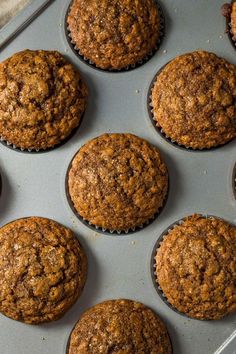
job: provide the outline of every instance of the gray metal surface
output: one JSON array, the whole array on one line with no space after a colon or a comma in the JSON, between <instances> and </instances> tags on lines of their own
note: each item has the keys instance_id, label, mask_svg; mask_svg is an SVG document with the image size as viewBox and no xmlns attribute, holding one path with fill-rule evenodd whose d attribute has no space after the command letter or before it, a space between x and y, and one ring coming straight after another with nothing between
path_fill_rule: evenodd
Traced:
<instances>
[{"instance_id":1,"label":"gray metal surface","mask_svg":"<svg viewBox=\"0 0 236 354\"><path fill-rule=\"evenodd\" d=\"M15 52L26 48L35 49L57 49L66 55L83 73L90 90L89 106L79 130L65 145L48 153L38 154L25 154L13 151L0 144L0 169L3 185L0 201L0 225L23 216L36 215L52 218L71 228L80 237L89 257L89 271L87 284L81 297L73 308L58 322L37 326L26 325L6 318L0 314L0 354L64 354L69 333L81 313L90 306L109 298L128 298L141 301L155 310L167 324L173 344L175 354L235 354L235 339L236 315L231 316L219 321L200 321L188 319L171 310L158 296L152 282L150 271L150 260L153 247L159 235L173 222L194 212L219 216L236 224L236 203L232 189L232 175L236 157L236 141L214 151L202 152L191 152L178 149L167 142L159 136L150 122L146 106L147 93L150 82L159 68L172 58L179 54L201 48L212 51L236 64L236 53L225 33L225 21L220 15L220 8L222 1L216 0L166 0L161 2L166 18L166 36L160 49L150 61L138 69L124 73L108 73L95 70L80 61L68 46L63 29L64 17L69 1L56 0L3 50L0 53L1 61ZM81 223L73 214L66 200L64 183L67 167L73 155L87 140L106 132L131 132L149 140L159 148L168 166L170 177L170 190L168 202L160 217L144 230L128 236L110 236L98 234ZM0 34L2 38L10 33L7 27ZM38 5L44 1L37 0Z\"/></svg>"}]
</instances>

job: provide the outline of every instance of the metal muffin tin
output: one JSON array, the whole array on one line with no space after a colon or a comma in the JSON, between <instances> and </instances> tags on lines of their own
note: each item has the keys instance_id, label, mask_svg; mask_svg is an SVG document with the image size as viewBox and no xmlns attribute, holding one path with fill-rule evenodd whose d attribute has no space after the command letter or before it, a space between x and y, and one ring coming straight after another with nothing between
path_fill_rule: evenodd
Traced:
<instances>
[{"instance_id":1,"label":"metal muffin tin","mask_svg":"<svg viewBox=\"0 0 236 354\"><path fill-rule=\"evenodd\" d=\"M193 152L178 148L168 142L156 132L148 115L147 104L148 89L156 72L175 56L201 48L217 53L236 65L235 51L225 33L225 21L220 12L222 1L216 0L178 0L161 0L160 4L164 12L166 26L164 39L160 48L148 62L134 70L120 73L109 73L94 69L78 59L67 42L64 26L65 16L69 4L68 0L49 1L49 6L20 33L16 33L11 41L6 41L24 23L29 24L29 19L45 1L36 0L10 23L0 31L0 61L23 49L55 49L64 54L82 73L89 87L89 103L81 126L66 144L52 151L42 154L20 154L0 144L0 173L2 177L2 193L0 199L0 225L21 217L33 215L51 218L69 227L77 234L87 253L89 264L88 279L81 297L69 312L58 322L37 326L31 326L16 322L0 315L0 354L64 354L70 332L82 312L89 307L106 299L117 298L128 298L140 301L152 308L167 324L175 354L236 354L236 314L219 321L201 321L189 319L177 313L167 306L158 295L152 281L150 264L153 247L161 234L174 222L194 212L217 216L236 224L236 202L232 186L233 171L236 160L236 140L215 150ZM158 147L168 167L170 179L170 187L168 201L160 216L146 228L130 235L103 235L92 230L77 219L68 205L65 190L65 179L68 166L75 152L88 140L105 132L130 132L146 139Z\"/></svg>"}]
</instances>

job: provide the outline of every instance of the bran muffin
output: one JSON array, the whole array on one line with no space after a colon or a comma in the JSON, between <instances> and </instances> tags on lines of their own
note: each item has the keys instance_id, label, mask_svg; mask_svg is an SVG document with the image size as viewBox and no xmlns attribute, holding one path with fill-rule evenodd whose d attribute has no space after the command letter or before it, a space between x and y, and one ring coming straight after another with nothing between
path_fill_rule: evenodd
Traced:
<instances>
[{"instance_id":1,"label":"bran muffin","mask_svg":"<svg viewBox=\"0 0 236 354\"><path fill-rule=\"evenodd\" d=\"M104 134L86 143L73 158L68 170L66 183L69 199L72 203L75 210L83 219L98 227L112 231L124 231L137 228L152 219L163 205L167 197L168 185L168 174L167 169L161 158L157 149L146 141L132 134Z\"/></svg>"},{"instance_id":2,"label":"bran muffin","mask_svg":"<svg viewBox=\"0 0 236 354\"><path fill-rule=\"evenodd\" d=\"M157 126L164 132L165 136L180 145L194 149L206 149L224 144L236 137L236 67L225 60L216 56L215 54L203 51L197 51L179 56L166 65L157 76L152 90L151 101L153 116Z\"/></svg>"},{"instance_id":3,"label":"bran muffin","mask_svg":"<svg viewBox=\"0 0 236 354\"><path fill-rule=\"evenodd\" d=\"M37 324L52 321L61 318L64 314L75 302L81 293L85 283L87 272L87 261L86 256L78 241L72 231L54 221L48 219L37 217L29 217L14 221L0 228L0 312L5 315L15 320L22 321L29 324Z\"/></svg>"},{"instance_id":4,"label":"bran muffin","mask_svg":"<svg viewBox=\"0 0 236 354\"><path fill-rule=\"evenodd\" d=\"M192 318L204 320L214 320L219 319L235 311L236 309L236 227L235 227L220 219L213 217L206 217L199 215L195 215L185 218L184 221L170 230L161 243L157 251L155 259L156 263L156 280L168 301L174 308Z\"/></svg>"},{"instance_id":5,"label":"bran muffin","mask_svg":"<svg viewBox=\"0 0 236 354\"><path fill-rule=\"evenodd\" d=\"M143 304L129 300L110 300L96 305L85 312L77 323L71 334L68 345L68 354L83 354L87 353L96 354L103 353L118 354L140 354L144 353L161 354L172 354L172 349L167 330L164 324L154 312Z\"/></svg>"},{"instance_id":6,"label":"bran muffin","mask_svg":"<svg viewBox=\"0 0 236 354\"><path fill-rule=\"evenodd\" d=\"M15 54L11 57L0 63L0 135L1 139L22 150L43 150L54 147L66 139L79 124L86 107L87 89L81 78L79 73L59 52L38 50L34 51L30 50L26 50Z\"/></svg>"},{"instance_id":7,"label":"bran muffin","mask_svg":"<svg viewBox=\"0 0 236 354\"><path fill-rule=\"evenodd\" d=\"M158 8L154 0L138 0L134 1L130 0L121 1L117 0L103 0L102 2L98 0L73 0L67 20L68 24L68 28L72 41L83 57L89 60L99 68L104 69L119 70L137 64L142 61L156 49L161 35L161 20Z\"/></svg>"},{"instance_id":8,"label":"bran muffin","mask_svg":"<svg viewBox=\"0 0 236 354\"><path fill-rule=\"evenodd\" d=\"M232 39L235 43L236 39L236 2L231 3L233 4L229 4L227 3L222 6L222 15L226 17L230 24L230 32L232 35Z\"/></svg>"}]
</instances>

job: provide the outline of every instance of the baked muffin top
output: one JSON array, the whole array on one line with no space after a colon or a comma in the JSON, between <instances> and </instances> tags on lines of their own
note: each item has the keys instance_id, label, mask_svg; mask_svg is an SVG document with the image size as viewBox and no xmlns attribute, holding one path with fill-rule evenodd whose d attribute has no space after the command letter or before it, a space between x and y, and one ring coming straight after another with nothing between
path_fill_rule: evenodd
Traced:
<instances>
[{"instance_id":1,"label":"baked muffin top","mask_svg":"<svg viewBox=\"0 0 236 354\"><path fill-rule=\"evenodd\" d=\"M121 1L117 0L103 0L102 2L98 0L74 0L68 15L68 26L72 39L79 51L85 58L90 60L98 67L104 69L121 69L137 63L142 60L155 49L156 49L160 35L160 18L157 7L154 0L125 0Z\"/></svg>"},{"instance_id":2,"label":"baked muffin top","mask_svg":"<svg viewBox=\"0 0 236 354\"><path fill-rule=\"evenodd\" d=\"M236 228L222 220L215 218L206 218L200 215L194 215L185 219L183 223L173 228L164 239L160 247L157 251L156 260L156 267L157 281L170 304L181 312L191 317L198 319L219 319L236 310Z\"/></svg>"},{"instance_id":3,"label":"baked muffin top","mask_svg":"<svg viewBox=\"0 0 236 354\"><path fill-rule=\"evenodd\" d=\"M158 150L153 146L143 139L131 134L105 134L86 143L78 152L73 159L68 174L68 191L72 202L78 214L86 220L99 227L111 230L119 230L123 231L140 226L151 219L163 205L166 198L168 187L168 174L166 166L162 161Z\"/></svg>"},{"instance_id":4,"label":"baked muffin top","mask_svg":"<svg viewBox=\"0 0 236 354\"><path fill-rule=\"evenodd\" d=\"M236 67L225 60L216 56L215 54L202 51L196 51L176 58L166 65L157 77L152 93L152 98L153 114L158 126L162 128L166 136L178 144L195 149L209 148L223 144L236 137Z\"/></svg>"},{"instance_id":5,"label":"baked muffin top","mask_svg":"<svg viewBox=\"0 0 236 354\"><path fill-rule=\"evenodd\" d=\"M233 34L234 38L235 41L236 39L236 3L235 1L232 5L231 14L231 30Z\"/></svg>"},{"instance_id":6,"label":"baked muffin top","mask_svg":"<svg viewBox=\"0 0 236 354\"><path fill-rule=\"evenodd\" d=\"M72 231L54 221L37 217L30 217L14 221L0 228L0 312L13 319L25 322L31 324L36 324L56 320L60 318L74 303L80 294L84 286L87 272L87 261L86 256L79 243Z\"/></svg>"},{"instance_id":7,"label":"baked muffin top","mask_svg":"<svg viewBox=\"0 0 236 354\"><path fill-rule=\"evenodd\" d=\"M15 146L22 149L37 150L45 149L53 147L61 142L71 134L71 133L79 124L86 105L87 90L79 74L70 63L66 61L60 53L55 51L39 51L26 50L15 54L11 57L0 63L0 137Z\"/></svg>"},{"instance_id":8,"label":"baked muffin top","mask_svg":"<svg viewBox=\"0 0 236 354\"><path fill-rule=\"evenodd\" d=\"M172 350L170 340L165 326L163 323L152 310L140 303L129 300L110 300L99 304L86 311L73 329L68 347L68 354L91 353L97 354L101 353L120 354L146 353L171 354Z\"/></svg>"}]
</instances>

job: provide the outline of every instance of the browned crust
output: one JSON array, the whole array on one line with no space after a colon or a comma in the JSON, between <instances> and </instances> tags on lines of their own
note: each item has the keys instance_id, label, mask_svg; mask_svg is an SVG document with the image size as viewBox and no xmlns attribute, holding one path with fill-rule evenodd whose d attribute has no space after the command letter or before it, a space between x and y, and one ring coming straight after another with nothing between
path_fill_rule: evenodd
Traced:
<instances>
[{"instance_id":1,"label":"browned crust","mask_svg":"<svg viewBox=\"0 0 236 354\"><path fill-rule=\"evenodd\" d=\"M162 128L166 136L181 145L195 149L209 148L224 144L236 137L236 67L225 60L216 56L215 54L202 51L198 51L179 56L166 65L166 66L157 77L152 93L152 102L154 118L159 126Z\"/></svg>"},{"instance_id":2,"label":"browned crust","mask_svg":"<svg viewBox=\"0 0 236 354\"><path fill-rule=\"evenodd\" d=\"M89 0L74 0L71 7L67 21L72 40L76 45L82 55L93 62L96 66L102 69L121 69L137 63L142 60L156 48L160 37L160 18L157 7L154 0L127 0L123 1L113 0L93 1Z\"/></svg>"},{"instance_id":3,"label":"browned crust","mask_svg":"<svg viewBox=\"0 0 236 354\"><path fill-rule=\"evenodd\" d=\"M86 256L78 241L72 231L54 221L48 219L36 217L30 217L14 221L0 228L0 311L5 315L15 320L21 321L31 324L36 324L56 320L63 316L66 311L73 305L81 293L85 283L87 274L87 261Z\"/></svg>"},{"instance_id":4,"label":"browned crust","mask_svg":"<svg viewBox=\"0 0 236 354\"><path fill-rule=\"evenodd\" d=\"M236 40L236 3L235 1L232 5L231 16L231 31L233 34L233 39Z\"/></svg>"},{"instance_id":5,"label":"browned crust","mask_svg":"<svg viewBox=\"0 0 236 354\"><path fill-rule=\"evenodd\" d=\"M11 57L0 63L0 137L11 144L21 149L38 150L51 148L65 140L79 124L86 107L87 89L79 74L70 63L66 61L60 53L55 51L39 51L26 50L15 54Z\"/></svg>"},{"instance_id":6,"label":"browned crust","mask_svg":"<svg viewBox=\"0 0 236 354\"><path fill-rule=\"evenodd\" d=\"M146 353L171 354L172 350L170 341L167 330L164 324L152 310L140 303L129 300L110 300L99 304L93 307L84 313L72 332L68 349L68 354L97 354L101 353L120 354Z\"/></svg>"},{"instance_id":7,"label":"browned crust","mask_svg":"<svg viewBox=\"0 0 236 354\"><path fill-rule=\"evenodd\" d=\"M157 280L169 303L181 312L191 317L198 319L219 319L236 310L236 228L222 220L215 218L206 218L200 215L194 215L187 218L182 224L174 227L165 237L156 255L156 268Z\"/></svg>"},{"instance_id":8,"label":"browned crust","mask_svg":"<svg viewBox=\"0 0 236 354\"><path fill-rule=\"evenodd\" d=\"M168 187L168 174L166 166L162 161L158 150L153 146L143 139L131 134L105 134L88 142L82 147L73 159L68 175L68 188L70 197L78 214L86 220L99 227L111 230L126 230L140 226L151 219L163 205L166 198Z\"/></svg>"}]
</instances>

